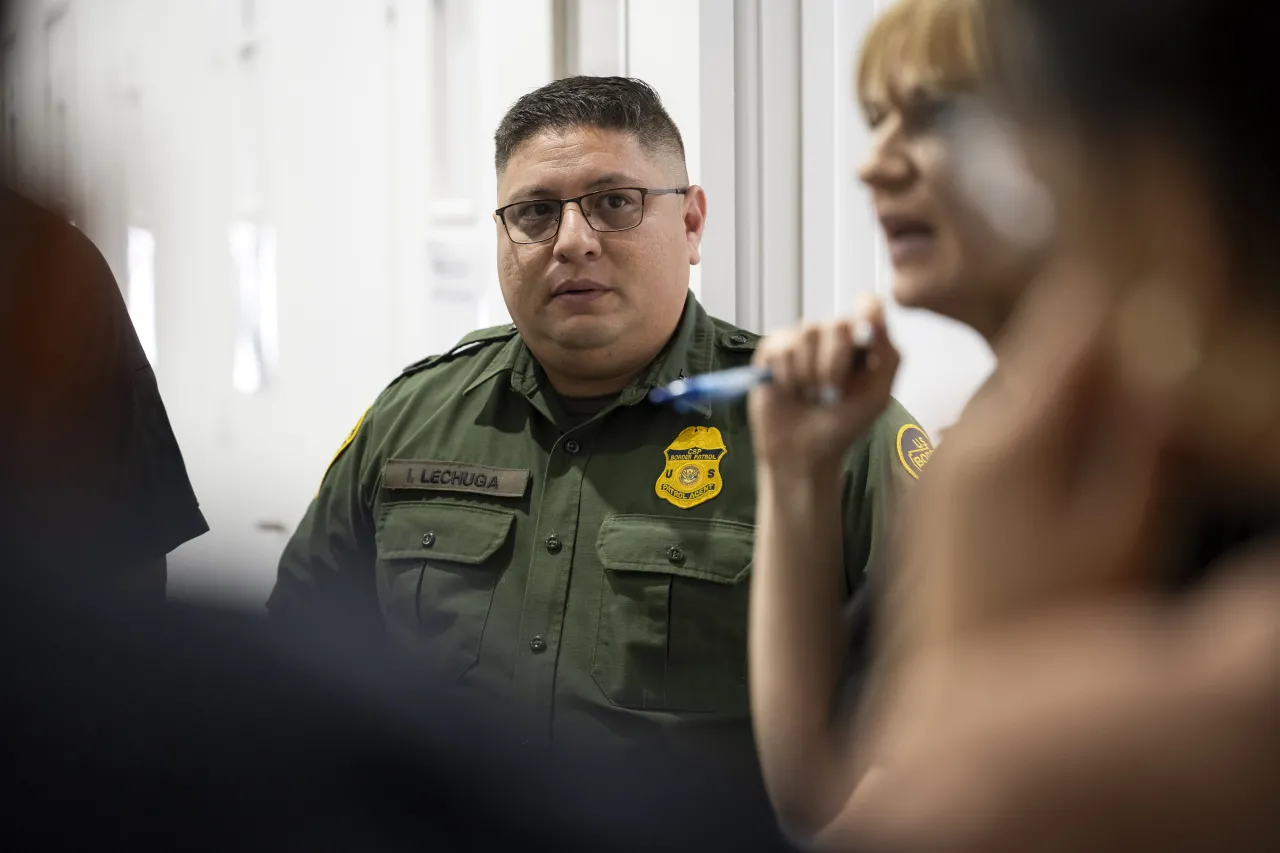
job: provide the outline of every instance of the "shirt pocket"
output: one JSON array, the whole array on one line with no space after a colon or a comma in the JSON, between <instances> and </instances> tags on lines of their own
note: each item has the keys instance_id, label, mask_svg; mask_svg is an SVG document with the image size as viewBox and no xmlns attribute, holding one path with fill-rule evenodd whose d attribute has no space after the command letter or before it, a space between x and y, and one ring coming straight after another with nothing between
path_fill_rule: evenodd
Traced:
<instances>
[{"instance_id":1,"label":"shirt pocket","mask_svg":"<svg viewBox=\"0 0 1280 853\"><path fill-rule=\"evenodd\" d=\"M495 508L432 502L389 504L383 507L376 533L379 594L389 633L405 647L420 654L442 677L457 678L476 663L496 584L510 557L510 535L515 513Z\"/></svg>"},{"instance_id":2,"label":"shirt pocket","mask_svg":"<svg viewBox=\"0 0 1280 853\"><path fill-rule=\"evenodd\" d=\"M601 602L592 673L601 691L616 706L648 710L744 713L748 710L746 645L748 585L754 533L754 525L718 519L686 519L641 515L615 515L603 521L596 547L603 568Z\"/></svg>"}]
</instances>

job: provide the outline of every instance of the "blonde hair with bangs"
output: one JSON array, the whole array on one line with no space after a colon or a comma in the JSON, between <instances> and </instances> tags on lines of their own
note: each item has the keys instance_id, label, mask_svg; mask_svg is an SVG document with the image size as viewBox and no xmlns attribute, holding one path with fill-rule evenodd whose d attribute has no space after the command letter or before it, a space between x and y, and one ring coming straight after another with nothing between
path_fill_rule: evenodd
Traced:
<instances>
[{"instance_id":1,"label":"blonde hair with bangs","mask_svg":"<svg viewBox=\"0 0 1280 853\"><path fill-rule=\"evenodd\" d=\"M861 103L877 102L884 103L892 100L894 78L904 71L909 73L913 83L932 95L977 92L985 87L990 71L986 48L985 18L981 0L899 0L877 19L864 40L857 70L857 91Z\"/></svg>"}]
</instances>

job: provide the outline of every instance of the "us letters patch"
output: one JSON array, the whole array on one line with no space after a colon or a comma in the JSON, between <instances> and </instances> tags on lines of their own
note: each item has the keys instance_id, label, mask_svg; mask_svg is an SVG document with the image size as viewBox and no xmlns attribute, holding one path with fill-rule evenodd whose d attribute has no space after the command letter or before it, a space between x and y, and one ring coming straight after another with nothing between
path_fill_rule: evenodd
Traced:
<instances>
[{"instance_id":1,"label":"us letters patch","mask_svg":"<svg viewBox=\"0 0 1280 853\"><path fill-rule=\"evenodd\" d=\"M517 498L524 495L531 477L530 469L508 469L468 463L442 461L390 459L384 466L383 486L388 489L454 491Z\"/></svg>"},{"instance_id":2,"label":"us letters patch","mask_svg":"<svg viewBox=\"0 0 1280 853\"><path fill-rule=\"evenodd\" d=\"M685 428L664 451L665 465L655 485L656 495L681 509L688 509L710 500L719 495L723 488L720 465L728 450L718 428L696 426Z\"/></svg>"},{"instance_id":3,"label":"us letters patch","mask_svg":"<svg viewBox=\"0 0 1280 853\"><path fill-rule=\"evenodd\" d=\"M899 431L897 435L897 450L899 458L902 464L913 478L919 479L919 475L929 460L934 449L927 435L922 428L914 424L906 424Z\"/></svg>"}]
</instances>

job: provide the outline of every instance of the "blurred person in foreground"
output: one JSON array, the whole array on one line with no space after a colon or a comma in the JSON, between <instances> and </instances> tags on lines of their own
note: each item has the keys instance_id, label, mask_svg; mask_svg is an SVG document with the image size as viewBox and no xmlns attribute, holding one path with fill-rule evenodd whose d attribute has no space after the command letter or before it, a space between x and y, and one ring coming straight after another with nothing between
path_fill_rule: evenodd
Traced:
<instances>
[{"instance_id":1,"label":"blurred person in foreground","mask_svg":"<svg viewBox=\"0 0 1280 853\"><path fill-rule=\"evenodd\" d=\"M639 739L684 751L709 749L758 781L749 725L746 674L747 597L754 531L755 467L744 401L681 411L649 402L649 390L689 375L748 364L759 336L706 314L689 289L690 264L698 263L708 201L702 188L689 183L680 133L650 86L627 78L572 77L549 84L517 100L496 129L497 271L513 324L472 333L449 352L412 365L379 396L335 459L281 560L268 610L279 622L357 623L421 659L424 676L499 696L522 710L531 748L578 737L609 746ZM914 484L915 468L896 451L901 435L924 435L898 403L886 399L848 452L833 461L834 503L840 513L832 607L850 598L881 546L896 496Z\"/></svg>"},{"instance_id":2,"label":"blurred person in foreground","mask_svg":"<svg viewBox=\"0 0 1280 853\"><path fill-rule=\"evenodd\" d=\"M1054 262L998 342L999 368L952 431L913 498L884 600L876 672L856 725L822 742L836 752L810 804L805 829L822 849L931 850L1275 850L1280 843L1280 551L1273 537L1280 473L1272 437L1280 425L1280 262L1275 253L1280 185L1275 124L1256 120L1256 84L1273 76L1269 55L1280 34L1280 12L1241 0L1072 0L995 0L994 55L1031 158L1061 208ZM1187 517L1208 505L1240 524L1210 549L1186 535ZM815 700L788 720L798 729L821 729L830 710ZM796 652L831 640L791 623ZM1193 582L1170 591L1169 564L1193 568Z\"/></svg>"},{"instance_id":3,"label":"blurred person in foreground","mask_svg":"<svg viewBox=\"0 0 1280 853\"><path fill-rule=\"evenodd\" d=\"M261 617L172 602L145 609L123 606L115 597L73 589L57 600L10 596L0 631L0 673L9 692L0 715L10 833L56 848L60 843L195 850L490 851L627 851L784 850L763 813L743 814L740 793L747 781L713 767L674 763L641 751L604 757L566 749L554 767L519 747L515 714L473 702L448 700L367 639L341 630L281 632Z\"/></svg>"}]
</instances>

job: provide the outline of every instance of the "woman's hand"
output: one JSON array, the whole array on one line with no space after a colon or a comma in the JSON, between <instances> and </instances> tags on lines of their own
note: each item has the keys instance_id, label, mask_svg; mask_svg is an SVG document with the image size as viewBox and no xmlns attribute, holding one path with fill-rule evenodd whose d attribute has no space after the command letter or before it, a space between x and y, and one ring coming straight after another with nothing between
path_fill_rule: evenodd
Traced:
<instances>
[{"instance_id":1,"label":"woman's hand","mask_svg":"<svg viewBox=\"0 0 1280 853\"><path fill-rule=\"evenodd\" d=\"M851 318L828 323L806 325L767 337L757 350L754 364L771 369L774 381L753 391L748 405L757 462L768 467L803 473L827 471L835 476L843 456L886 408L900 357L889 338L880 302L871 299Z\"/></svg>"}]
</instances>

